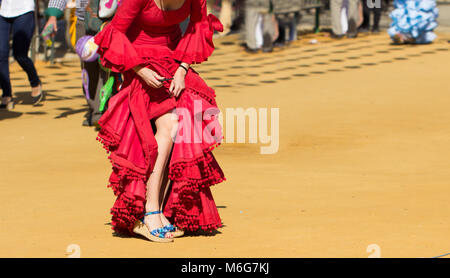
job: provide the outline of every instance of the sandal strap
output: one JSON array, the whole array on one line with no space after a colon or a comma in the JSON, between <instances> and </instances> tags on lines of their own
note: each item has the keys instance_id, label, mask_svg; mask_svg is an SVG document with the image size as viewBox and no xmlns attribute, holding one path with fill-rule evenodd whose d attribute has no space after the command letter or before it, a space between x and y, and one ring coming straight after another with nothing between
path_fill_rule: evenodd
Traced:
<instances>
[{"instance_id":1,"label":"sandal strap","mask_svg":"<svg viewBox=\"0 0 450 278\"><path fill-rule=\"evenodd\" d=\"M172 227L168 227L169 225L166 226L161 228L159 228L155 229L149 232L152 234L152 235L161 238L165 238L166 233L171 231L167 229L175 228L171 225L170 226ZM148 212L144 214L144 216L160 214L164 212L160 211L154 211L152 212ZM143 219L140 221L144 222L144 219Z\"/></svg>"},{"instance_id":2,"label":"sandal strap","mask_svg":"<svg viewBox=\"0 0 450 278\"><path fill-rule=\"evenodd\" d=\"M144 220L145 216L152 215L160 214L163 212L161 211L152 211L154 212L149 212L145 213L143 218L139 220L142 222L143 224L144 222Z\"/></svg>"},{"instance_id":3,"label":"sandal strap","mask_svg":"<svg viewBox=\"0 0 450 278\"><path fill-rule=\"evenodd\" d=\"M154 211L152 212L148 212L144 214L146 216L151 215L160 214L163 212L161 211Z\"/></svg>"},{"instance_id":4,"label":"sandal strap","mask_svg":"<svg viewBox=\"0 0 450 278\"><path fill-rule=\"evenodd\" d=\"M161 238L165 238L166 233L168 233L163 229L165 228L159 228L152 230L150 233L154 236Z\"/></svg>"},{"instance_id":5,"label":"sandal strap","mask_svg":"<svg viewBox=\"0 0 450 278\"><path fill-rule=\"evenodd\" d=\"M163 229L167 232L172 232L176 231L176 228L171 224L169 224L163 227Z\"/></svg>"}]
</instances>

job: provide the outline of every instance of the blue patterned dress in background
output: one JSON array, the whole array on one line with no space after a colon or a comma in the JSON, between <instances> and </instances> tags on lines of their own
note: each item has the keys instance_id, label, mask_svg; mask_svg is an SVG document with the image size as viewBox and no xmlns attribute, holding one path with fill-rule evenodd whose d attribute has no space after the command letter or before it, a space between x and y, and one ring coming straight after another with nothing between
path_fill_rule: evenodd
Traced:
<instances>
[{"instance_id":1,"label":"blue patterned dress in background","mask_svg":"<svg viewBox=\"0 0 450 278\"><path fill-rule=\"evenodd\" d=\"M394 2L395 8L390 15L392 22L388 30L388 34L394 39L396 35L400 34L407 38L407 39L419 44L430 43L436 38L436 34L432 31L438 26L437 19L439 10L436 6L436 0L395 0Z\"/></svg>"}]
</instances>

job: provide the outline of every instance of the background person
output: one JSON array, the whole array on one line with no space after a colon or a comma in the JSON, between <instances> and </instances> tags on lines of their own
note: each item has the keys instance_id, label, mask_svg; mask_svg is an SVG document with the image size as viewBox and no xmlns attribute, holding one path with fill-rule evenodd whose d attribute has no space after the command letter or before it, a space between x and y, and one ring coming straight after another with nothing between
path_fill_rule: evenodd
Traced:
<instances>
[{"instance_id":1,"label":"background person","mask_svg":"<svg viewBox=\"0 0 450 278\"><path fill-rule=\"evenodd\" d=\"M232 8L233 0L221 0L221 5L220 14L219 18L223 25L224 26L224 30L223 35L224 35L228 34L231 30L232 22L232 15L233 13Z\"/></svg>"},{"instance_id":2,"label":"background person","mask_svg":"<svg viewBox=\"0 0 450 278\"><path fill-rule=\"evenodd\" d=\"M348 38L353 38L357 36L357 30L359 19L359 10L358 6L359 4L359 0L330 0L330 5L332 24L332 37L337 38L342 38L346 33ZM343 7L347 9L347 17L348 27L347 32L344 32L342 22L342 11Z\"/></svg>"},{"instance_id":3,"label":"background person","mask_svg":"<svg viewBox=\"0 0 450 278\"><path fill-rule=\"evenodd\" d=\"M379 24L381 17L383 6L384 1L380 0L362 0L363 14L363 22L359 30L361 32L368 32L370 29L370 21L371 15L373 12L373 23L371 31L374 33L379 33Z\"/></svg>"},{"instance_id":4,"label":"background person","mask_svg":"<svg viewBox=\"0 0 450 278\"><path fill-rule=\"evenodd\" d=\"M88 86L81 86L89 108L85 119L82 124L84 126L92 126L97 124L102 114L99 110L99 92L104 85L107 79L107 74L101 69L99 64L97 61L91 62L85 62L81 61L81 65L82 71L87 71L87 80L85 80ZM94 30L86 29L85 19L86 15L86 10L89 0L76 0L76 14L77 18L76 27L76 40L86 35L90 35L94 36L99 30ZM57 32L57 18L61 16L67 4L68 0L50 0L48 6L47 14L50 16L44 28L45 29L48 25L53 24L54 28L54 32ZM99 0L91 0L91 5L98 5Z\"/></svg>"},{"instance_id":5,"label":"background person","mask_svg":"<svg viewBox=\"0 0 450 278\"><path fill-rule=\"evenodd\" d=\"M394 43L403 43L424 44L433 42L437 36L434 32L434 30L438 25L437 20L439 13L435 0L396 0L394 3L395 8L390 15L392 22L388 31L389 34Z\"/></svg>"},{"instance_id":6,"label":"background person","mask_svg":"<svg viewBox=\"0 0 450 278\"><path fill-rule=\"evenodd\" d=\"M10 38L11 32L13 41L12 48L14 57L22 68L27 74L32 89L31 94L33 105L36 105L42 101L44 96L42 90L42 86L35 67L32 60L28 57L28 53L32 37L35 30L35 16L34 14L35 4L34 0L25 0L21 1L13 0L0 0L0 15L0 83L2 91L2 98L0 108L12 109L14 105L12 97L12 92L9 68Z\"/></svg>"},{"instance_id":7,"label":"background person","mask_svg":"<svg viewBox=\"0 0 450 278\"><path fill-rule=\"evenodd\" d=\"M275 16L278 23L278 30L279 34L278 38L275 43L276 46L283 46L287 43L297 40L297 24L298 24L301 7L301 0L272 0L273 4L273 12Z\"/></svg>"},{"instance_id":8,"label":"background person","mask_svg":"<svg viewBox=\"0 0 450 278\"><path fill-rule=\"evenodd\" d=\"M268 52L272 51L274 34L273 14L271 14L271 0L245 0L245 30L246 50L251 53L258 52L261 48L260 43L258 43L257 30L262 25L262 30L263 44L262 48L264 52Z\"/></svg>"}]
</instances>

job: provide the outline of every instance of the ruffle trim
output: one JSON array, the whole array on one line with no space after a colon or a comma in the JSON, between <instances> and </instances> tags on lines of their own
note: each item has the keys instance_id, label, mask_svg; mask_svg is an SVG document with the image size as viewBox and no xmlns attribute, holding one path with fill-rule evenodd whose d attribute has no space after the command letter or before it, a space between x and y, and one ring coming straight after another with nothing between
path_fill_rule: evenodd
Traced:
<instances>
[{"instance_id":1,"label":"ruffle trim","mask_svg":"<svg viewBox=\"0 0 450 278\"><path fill-rule=\"evenodd\" d=\"M222 225L209 188L226 180L220 167L214 157L212 151L221 144L217 143L208 146L203 149L203 154L193 158L178 160L170 164L169 169L169 178L172 182L172 202L165 208L174 220L176 226L185 231L195 232L200 231L211 232L223 226ZM200 211L204 211L203 212L199 218ZM204 220L205 216L208 220ZM209 213L205 214L206 210ZM207 207L213 205L214 207Z\"/></svg>"},{"instance_id":2,"label":"ruffle trim","mask_svg":"<svg viewBox=\"0 0 450 278\"><path fill-rule=\"evenodd\" d=\"M223 30L223 26L219 19L210 13L204 20L197 22L190 22L186 33L179 43L173 54L174 59L191 64L199 64L206 61L212 54L214 50L213 36L215 31L222 32Z\"/></svg>"},{"instance_id":3,"label":"ruffle trim","mask_svg":"<svg viewBox=\"0 0 450 278\"><path fill-rule=\"evenodd\" d=\"M138 54L126 35L118 30L111 24L106 25L104 29L95 36L95 42L99 47L97 51L101 57L102 66L116 72L124 72L133 68L143 63L144 61Z\"/></svg>"},{"instance_id":4,"label":"ruffle trim","mask_svg":"<svg viewBox=\"0 0 450 278\"><path fill-rule=\"evenodd\" d=\"M183 191L189 191L198 192L204 188L213 186L226 180L216 161L211 152L212 151L205 151L203 156L183 161L174 162L171 166L170 164L169 175L170 180L179 183L183 183Z\"/></svg>"},{"instance_id":5,"label":"ruffle trim","mask_svg":"<svg viewBox=\"0 0 450 278\"><path fill-rule=\"evenodd\" d=\"M214 217L216 221L209 221L209 224L201 224L200 218L197 213L194 214L189 212L194 208L202 210L202 198L208 198L204 196L210 195L212 197L209 188L204 188L198 192L188 190L189 186L188 183L182 182L178 183L174 182L173 186L177 188L173 190L173 194L177 196L177 200L172 202L170 206L165 208L165 210L172 211L172 215L177 227L185 231L195 232L200 231L211 232L223 226L218 214ZM217 212L217 207L213 209ZM213 202L213 200L209 200L209 202ZM211 218L210 214L207 218Z\"/></svg>"},{"instance_id":6,"label":"ruffle trim","mask_svg":"<svg viewBox=\"0 0 450 278\"><path fill-rule=\"evenodd\" d=\"M178 213L176 215L177 223L177 227L183 231L194 232L202 231L211 233L212 232L213 232L219 228L223 227L222 223L205 225L199 224L199 222L196 216L190 216L186 214L186 212L183 213L180 208Z\"/></svg>"},{"instance_id":7,"label":"ruffle trim","mask_svg":"<svg viewBox=\"0 0 450 278\"><path fill-rule=\"evenodd\" d=\"M97 138L96 136L96 140L100 142L105 150L109 153L112 151L116 150L119 144L118 138L115 137L112 133L108 132L107 131L106 129L102 128L99 132Z\"/></svg>"},{"instance_id":8,"label":"ruffle trim","mask_svg":"<svg viewBox=\"0 0 450 278\"><path fill-rule=\"evenodd\" d=\"M142 217L144 213L145 197L145 185L148 178L147 176L132 169L118 164L111 155L108 157L111 163L113 172L110 175L108 187L112 189L114 194L117 198L113 206L110 211L112 215L112 227L115 232L120 233L133 235L133 228L136 221ZM102 144L104 149L109 153L114 152L117 148L119 144L119 140L110 132L106 129L102 127L96 139ZM136 194L139 190L135 189L141 187L143 194ZM141 183L141 185L136 185L136 183Z\"/></svg>"},{"instance_id":9,"label":"ruffle trim","mask_svg":"<svg viewBox=\"0 0 450 278\"><path fill-rule=\"evenodd\" d=\"M112 220L113 230L118 233L122 233L134 235L133 230L135 222L143 216L144 212L144 201L139 199L135 196L127 192L123 192L123 193L119 195L113 207L110 212L112 215Z\"/></svg>"},{"instance_id":10,"label":"ruffle trim","mask_svg":"<svg viewBox=\"0 0 450 278\"><path fill-rule=\"evenodd\" d=\"M199 96L204 99L209 103L214 106L217 106L217 104L215 100L215 94L213 90L211 90L211 95L209 95L204 92L197 90L196 90L192 88L185 89Z\"/></svg>"}]
</instances>

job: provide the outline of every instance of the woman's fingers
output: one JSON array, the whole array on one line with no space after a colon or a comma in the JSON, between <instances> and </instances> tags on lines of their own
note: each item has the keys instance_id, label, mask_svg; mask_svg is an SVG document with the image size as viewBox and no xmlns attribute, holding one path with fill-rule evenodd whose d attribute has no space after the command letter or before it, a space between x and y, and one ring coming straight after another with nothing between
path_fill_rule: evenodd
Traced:
<instances>
[{"instance_id":1,"label":"woman's fingers","mask_svg":"<svg viewBox=\"0 0 450 278\"><path fill-rule=\"evenodd\" d=\"M162 82L159 81L159 79L162 79L157 73L151 70L147 70L146 77L147 84L151 86L152 87L157 88L161 88L162 86Z\"/></svg>"},{"instance_id":2,"label":"woman's fingers","mask_svg":"<svg viewBox=\"0 0 450 278\"><path fill-rule=\"evenodd\" d=\"M149 85L152 87L157 89L162 87L162 84L159 84L155 81L149 81L148 84Z\"/></svg>"},{"instance_id":3,"label":"woman's fingers","mask_svg":"<svg viewBox=\"0 0 450 278\"><path fill-rule=\"evenodd\" d=\"M169 92L173 97L173 93L175 88L175 83L173 82L171 82L169 90Z\"/></svg>"},{"instance_id":4,"label":"woman's fingers","mask_svg":"<svg viewBox=\"0 0 450 278\"><path fill-rule=\"evenodd\" d=\"M161 82L156 78L154 77L156 76L151 76L150 80L153 85L154 88L161 88L162 86L162 82Z\"/></svg>"},{"instance_id":5,"label":"woman's fingers","mask_svg":"<svg viewBox=\"0 0 450 278\"><path fill-rule=\"evenodd\" d=\"M180 85L179 85L174 92L174 96L177 97L179 96L184 89L184 86Z\"/></svg>"},{"instance_id":6,"label":"woman's fingers","mask_svg":"<svg viewBox=\"0 0 450 278\"><path fill-rule=\"evenodd\" d=\"M180 87L178 83L176 83L173 91L173 96L176 97L178 96L178 92Z\"/></svg>"},{"instance_id":7,"label":"woman's fingers","mask_svg":"<svg viewBox=\"0 0 450 278\"><path fill-rule=\"evenodd\" d=\"M156 73L157 72L152 71L153 76L156 80L160 81L159 80L165 79L163 77Z\"/></svg>"}]
</instances>

